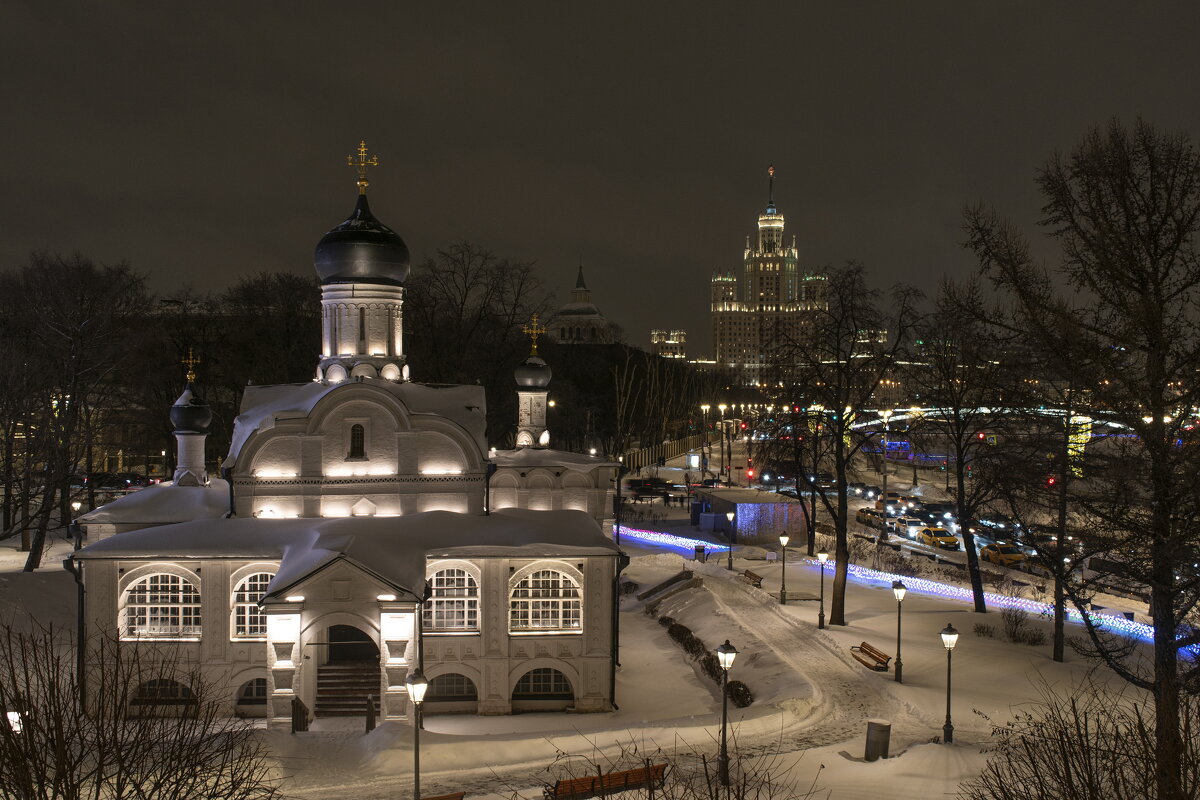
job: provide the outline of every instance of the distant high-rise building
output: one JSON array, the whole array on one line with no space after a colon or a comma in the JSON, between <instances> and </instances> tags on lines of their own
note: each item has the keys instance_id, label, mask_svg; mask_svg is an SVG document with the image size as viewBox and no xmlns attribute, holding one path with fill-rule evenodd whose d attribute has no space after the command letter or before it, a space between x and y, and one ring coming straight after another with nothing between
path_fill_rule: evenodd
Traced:
<instances>
[{"instance_id":1,"label":"distant high-rise building","mask_svg":"<svg viewBox=\"0 0 1200 800\"><path fill-rule=\"evenodd\" d=\"M652 353L660 357L686 359L686 330L667 330L657 329L650 332Z\"/></svg>"},{"instance_id":2,"label":"distant high-rise building","mask_svg":"<svg viewBox=\"0 0 1200 800\"><path fill-rule=\"evenodd\" d=\"M799 335L814 311L824 308L826 303L826 275L799 269L797 248L794 235L789 246L784 244L785 219L773 201L774 167L769 167L769 204L759 216L757 242L747 238L740 270L714 271L711 280L711 306L715 360L718 367L729 369L744 382L757 383L772 360L774 351L782 344Z\"/></svg>"}]
</instances>

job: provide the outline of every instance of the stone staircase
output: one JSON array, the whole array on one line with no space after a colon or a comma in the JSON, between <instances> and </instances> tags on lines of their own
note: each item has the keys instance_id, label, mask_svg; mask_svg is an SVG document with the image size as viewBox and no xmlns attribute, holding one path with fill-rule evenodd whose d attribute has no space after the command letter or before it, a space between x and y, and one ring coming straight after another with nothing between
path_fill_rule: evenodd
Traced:
<instances>
[{"instance_id":1,"label":"stone staircase","mask_svg":"<svg viewBox=\"0 0 1200 800\"><path fill-rule=\"evenodd\" d=\"M377 714L379 709L380 683L380 667L377 660L357 662L335 662L318 667L316 702L314 712L317 717L348 716L365 716L367 696L374 696Z\"/></svg>"}]
</instances>

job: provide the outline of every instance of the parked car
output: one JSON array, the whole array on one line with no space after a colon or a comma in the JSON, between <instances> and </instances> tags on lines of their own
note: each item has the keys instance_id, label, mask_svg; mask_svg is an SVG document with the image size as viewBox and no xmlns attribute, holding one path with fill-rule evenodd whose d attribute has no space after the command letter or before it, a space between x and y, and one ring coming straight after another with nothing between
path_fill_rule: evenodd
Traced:
<instances>
[{"instance_id":1,"label":"parked car","mask_svg":"<svg viewBox=\"0 0 1200 800\"><path fill-rule=\"evenodd\" d=\"M960 549L959 539L944 528L938 527L926 526L920 529L917 540L926 545L949 550L956 550Z\"/></svg>"},{"instance_id":2,"label":"parked car","mask_svg":"<svg viewBox=\"0 0 1200 800\"><path fill-rule=\"evenodd\" d=\"M925 523L917 517L911 516L902 516L896 519L895 530L899 533L910 539L914 539L918 531L925 527Z\"/></svg>"},{"instance_id":3,"label":"parked car","mask_svg":"<svg viewBox=\"0 0 1200 800\"><path fill-rule=\"evenodd\" d=\"M878 511L869 507L861 507L856 514L856 521L868 527L877 528L883 528L883 521L882 517Z\"/></svg>"},{"instance_id":4,"label":"parked car","mask_svg":"<svg viewBox=\"0 0 1200 800\"><path fill-rule=\"evenodd\" d=\"M1004 543L992 543L980 549L980 557L984 560L1005 567L1018 567L1026 558L1025 554L1015 545Z\"/></svg>"}]
</instances>

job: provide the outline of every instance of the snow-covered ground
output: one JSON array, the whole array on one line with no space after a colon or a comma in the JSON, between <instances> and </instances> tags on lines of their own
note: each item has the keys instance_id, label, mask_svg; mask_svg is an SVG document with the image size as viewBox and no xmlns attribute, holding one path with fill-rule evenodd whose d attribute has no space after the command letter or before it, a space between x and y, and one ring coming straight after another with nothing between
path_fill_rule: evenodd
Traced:
<instances>
[{"instance_id":1,"label":"snow-covered ground","mask_svg":"<svg viewBox=\"0 0 1200 800\"><path fill-rule=\"evenodd\" d=\"M902 648L904 684L895 683L893 672L874 673L850 657L850 647L866 640L888 654L896 655L896 601L887 586L850 582L846 595L846 626L816 629L820 576L817 567L795 558L787 564L788 605L778 604L781 564L761 560L761 550L748 548L735 559L735 573L724 570L724 558L701 566L677 554L626 543L632 562L624 577L645 589L686 567L695 571L703 584L666 598L656 610L688 626L712 648L728 638L740 651L730 675L748 685L756 699L747 709L729 708L738 749L754 755L779 752L778 766L791 769L798 785L814 783L832 798L927 798L953 795L961 781L981 771L991 723L1004 723L1021 704L1036 697L1043 680L1065 692L1091 665L1069 650L1065 665L1051 661L1048 621L1033 619L1029 624L1045 629L1047 645L1031 647L973 634L976 623L1002 628L999 614L976 615L965 603L910 592L904 602ZM531 714L495 717L444 715L428 717L421 738L422 788L426 796L465 789L470 797L541 797L541 782L555 780L547 765L562 754L617 756L624 749L715 752L720 718L720 694L633 596L627 596L621 612L621 664L617 684L618 711L606 714ZM266 730L291 797L389 799L409 792L412 765L411 730L389 722L364 735L360 719L319 720L307 735ZM58 541L38 572L22 574L23 554L0 542L0 618L30 613L42 621L70 625L74 622L75 586L60 564L68 546ZM954 654L953 712L955 744L938 744L946 709L946 654L938 633L950 621L962 634ZM892 721L891 758L871 763L862 760L867 719ZM660 529L687 536L697 534L674 510ZM755 589L735 577L746 567L763 576L763 589ZM833 571L826 572L827 613Z\"/></svg>"}]
</instances>

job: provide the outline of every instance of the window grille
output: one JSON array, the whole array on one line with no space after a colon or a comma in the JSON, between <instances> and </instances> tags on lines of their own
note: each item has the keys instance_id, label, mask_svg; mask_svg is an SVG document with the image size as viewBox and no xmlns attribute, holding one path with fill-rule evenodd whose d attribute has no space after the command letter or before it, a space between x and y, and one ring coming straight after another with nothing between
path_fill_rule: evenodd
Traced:
<instances>
[{"instance_id":1,"label":"window grille","mask_svg":"<svg viewBox=\"0 0 1200 800\"><path fill-rule=\"evenodd\" d=\"M170 638L199 636L201 632L200 593L190 581L171 574L154 574L137 581L127 592L124 607L125 634L131 636Z\"/></svg>"},{"instance_id":2,"label":"window grille","mask_svg":"<svg viewBox=\"0 0 1200 800\"><path fill-rule=\"evenodd\" d=\"M266 616L258 605L274 575L273 573L257 573L244 578L236 587L233 598L233 608L234 636L241 638L260 638L266 636Z\"/></svg>"},{"instance_id":3,"label":"window grille","mask_svg":"<svg viewBox=\"0 0 1200 800\"><path fill-rule=\"evenodd\" d=\"M479 597L478 584L470 573L461 569L445 569L434 574L430 579L431 593L430 599L425 603L423 623L426 630L435 631L478 630L478 611Z\"/></svg>"},{"instance_id":4,"label":"window grille","mask_svg":"<svg viewBox=\"0 0 1200 800\"><path fill-rule=\"evenodd\" d=\"M510 626L513 631L530 630L581 630L581 593L578 584L567 574L553 570L539 570L524 577L512 591L510 601Z\"/></svg>"}]
</instances>

